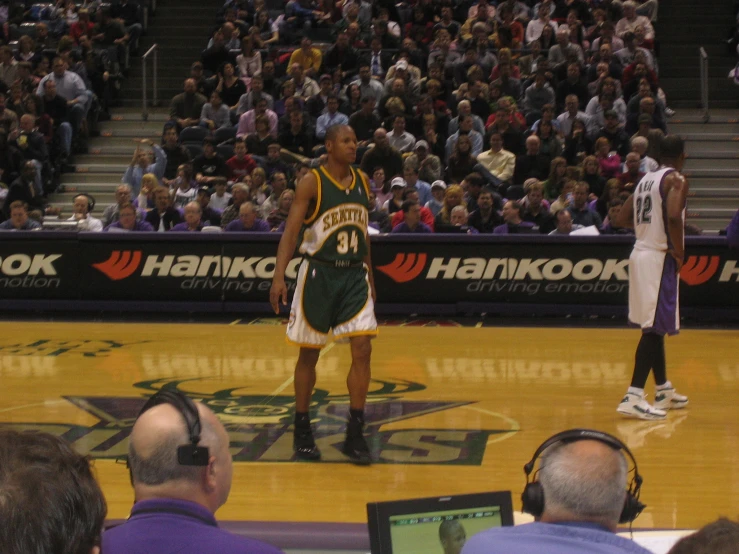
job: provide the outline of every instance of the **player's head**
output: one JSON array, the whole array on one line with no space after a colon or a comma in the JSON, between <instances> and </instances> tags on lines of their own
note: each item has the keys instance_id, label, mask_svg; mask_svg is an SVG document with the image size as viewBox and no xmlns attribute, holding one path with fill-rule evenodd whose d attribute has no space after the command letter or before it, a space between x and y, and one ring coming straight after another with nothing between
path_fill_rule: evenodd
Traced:
<instances>
[{"instance_id":1,"label":"player's head","mask_svg":"<svg viewBox=\"0 0 739 554\"><path fill-rule=\"evenodd\" d=\"M439 529L439 538L445 554L460 554L466 541L466 531L459 520L446 520L441 523Z\"/></svg>"},{"instance_id":2,"label":"player's head","mask_svg":"<svg viewBox=\"0 0 739 554\"><path fill-rule=\"evenodd\" d=\"M672 134L668 134L662 139L660 149L660 156L662 164L674 166L676 169L681 170L685 159L684 142L680 136Z\"/></svg>"},{"instance_id":3,"label":"player's head","mask_svg":"<svg viewBox=\"0 0 739 554\"><path fill-rule=\"evenodd\" d=\"M352 164L356 161L357 143L357 139L354 131L349 125L335 125L328 128L325 138L325 144L327 153L330 161L332 159L340 163L348 164Z\"/></svg>"}]
</instances>

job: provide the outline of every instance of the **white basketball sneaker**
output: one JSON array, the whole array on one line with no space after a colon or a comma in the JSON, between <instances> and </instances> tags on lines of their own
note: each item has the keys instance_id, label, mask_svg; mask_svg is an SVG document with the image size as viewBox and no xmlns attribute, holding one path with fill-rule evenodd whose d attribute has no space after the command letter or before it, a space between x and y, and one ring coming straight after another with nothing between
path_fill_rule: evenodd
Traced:
<instances>
[{"instance_id":1,"label":"white basketball sneaker","mask_svg":"<svg viewBox=\"0 0 739 554\"><path fill-rule=\"evenodd\" d=\"M663 420L666 416L666 411L657 408L651 405L645 400L645 396L633 393L627 393L622 400L617 409L617 412L625 416L648 420Z\"/></svg>"},{"instance_id":2,"label":"white basketball sneaker","mask_svg":"<svg viewBox=\"0 0 739 554\"><path fill-rule=\"evenodd\" d=\"M688 402L688 397L677 393L669 380L665 384L664 388L657 389L655 393L655 408L662 410L677 409L681 409L687 406Z\"/></svg>"}]
</instances>

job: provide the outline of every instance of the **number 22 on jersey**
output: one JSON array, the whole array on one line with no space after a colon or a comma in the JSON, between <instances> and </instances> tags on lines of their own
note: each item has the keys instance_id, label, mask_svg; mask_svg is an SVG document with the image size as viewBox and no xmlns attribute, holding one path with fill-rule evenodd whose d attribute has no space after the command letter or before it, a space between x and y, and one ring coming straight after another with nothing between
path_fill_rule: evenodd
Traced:
<instances>
[{"instance_id":1,"label":"number 22 on jersey","mask_svg":"<svg viewBox=\"0 0 739 554\"><path fill-rule=\"evenodd\" d=\"M640 182L635 197L635 209L636 225L647 224L651 224L651 214L653 206L651 195L651 190L654 185L654 181L652 180Z\"/></svg>"}]
</instances>

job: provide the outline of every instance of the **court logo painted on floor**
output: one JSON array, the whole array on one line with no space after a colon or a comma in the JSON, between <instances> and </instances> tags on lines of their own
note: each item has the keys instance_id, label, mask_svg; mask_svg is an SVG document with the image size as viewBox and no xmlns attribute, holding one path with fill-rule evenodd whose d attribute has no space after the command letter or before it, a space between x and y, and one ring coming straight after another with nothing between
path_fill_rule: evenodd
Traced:
<instances>
[{"instance_id":1,"label":"court logo painted on floor","mask_svg":"<svg viewBox=\"0 0 739 554\"><path fill-rule=\"evenodd\" d=\"M150 395L164 388L177 389L212 409L228 430L234 460L238 462L294 462L292 447L292 423L294 419L294 396L287 395L242 394L240 387L213 391L198 389L199 379L160 379L133 384L144 394L129 397L70 396L65 399L100 420L90 427L70 424L11 424L23 428L35 428L58 434L71 441L79 451L97 458L120 458L126 455L129 434L138 413ZM368 398L366 412L366 433L369 444L378 463L399 464L428 464L481 465L488 443L508 438L519 430L518 424L507 417L475 407L475 402L414 399L408 397L427 389L423 384L402 380L374 380ZM317 388L314 394L312 411L316 442L322 450L324 462L345 462L346 458L339 452L344 437L349 398L345 395L335 395ZM429 428L421 418L443 411L455 409L476 411L475 420L487 422L485 429ZM464 413L456 421L465 421ZM413 425L413 419L419 419L419 425Z\"/></svg>"}]
</instances>

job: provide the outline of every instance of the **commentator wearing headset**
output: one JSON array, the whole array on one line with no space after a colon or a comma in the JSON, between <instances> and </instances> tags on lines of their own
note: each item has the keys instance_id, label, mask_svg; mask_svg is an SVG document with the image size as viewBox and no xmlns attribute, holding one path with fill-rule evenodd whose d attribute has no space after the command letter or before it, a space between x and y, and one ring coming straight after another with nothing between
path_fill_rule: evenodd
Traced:
<instances>
[{"instance_id":1,"label":"commentator wearing headset","mask_svg":"<svg viewBox=\"0 0 739 554\"><path fill-rule=\"evenodd\" d=\"M94 209L95 203L94 199L90 196L86 194L78 194L73 201L73 214L67 221L77 221L79 231L102 232L104 227L102 221L90 215L90 212Z\"/></svg>"},{"instance_id":2,"label":"commentator wearing headset","mask_svg":"<svg viewBox=\"0 0 739 554\"><path fill-rule=\"evenodd\" d=\"M522 495L523 511L536 517L535 522L518 526L495 528L484 531L470 538L462 549L462 554L538 554L544 552L548 554L650 554L647 550L631 540L615 535L616 525L631 523L645 507L638 501L642 481L632 454L620 440L608 434L585 429L573 429L553 436L538 448L531 461L524 466L527 484ZM634 467L634 476L628 483L628 456ZM539 455L541 459L538 474L531 475Z\"/></svg>"},{"instance_id":3,"label":"commentator wearing headset","mask_svg":"<svg viewBox=\"0 0 739 554\"><path fill-rule=\"evenodd\" d=\"M204 405L193 401L176 391L164 390L153 396L142 409L130 434L128 460L131 480L135 494L135 502L128 520L121 525L108 530L103 535L102 551L106 554L222 554L226 553L281 554L280 550L266 543L232 534L218 528L214 513L226 502L231 488L233 467L228 434L213 412Z\"/></svg>"}]
</instances>

